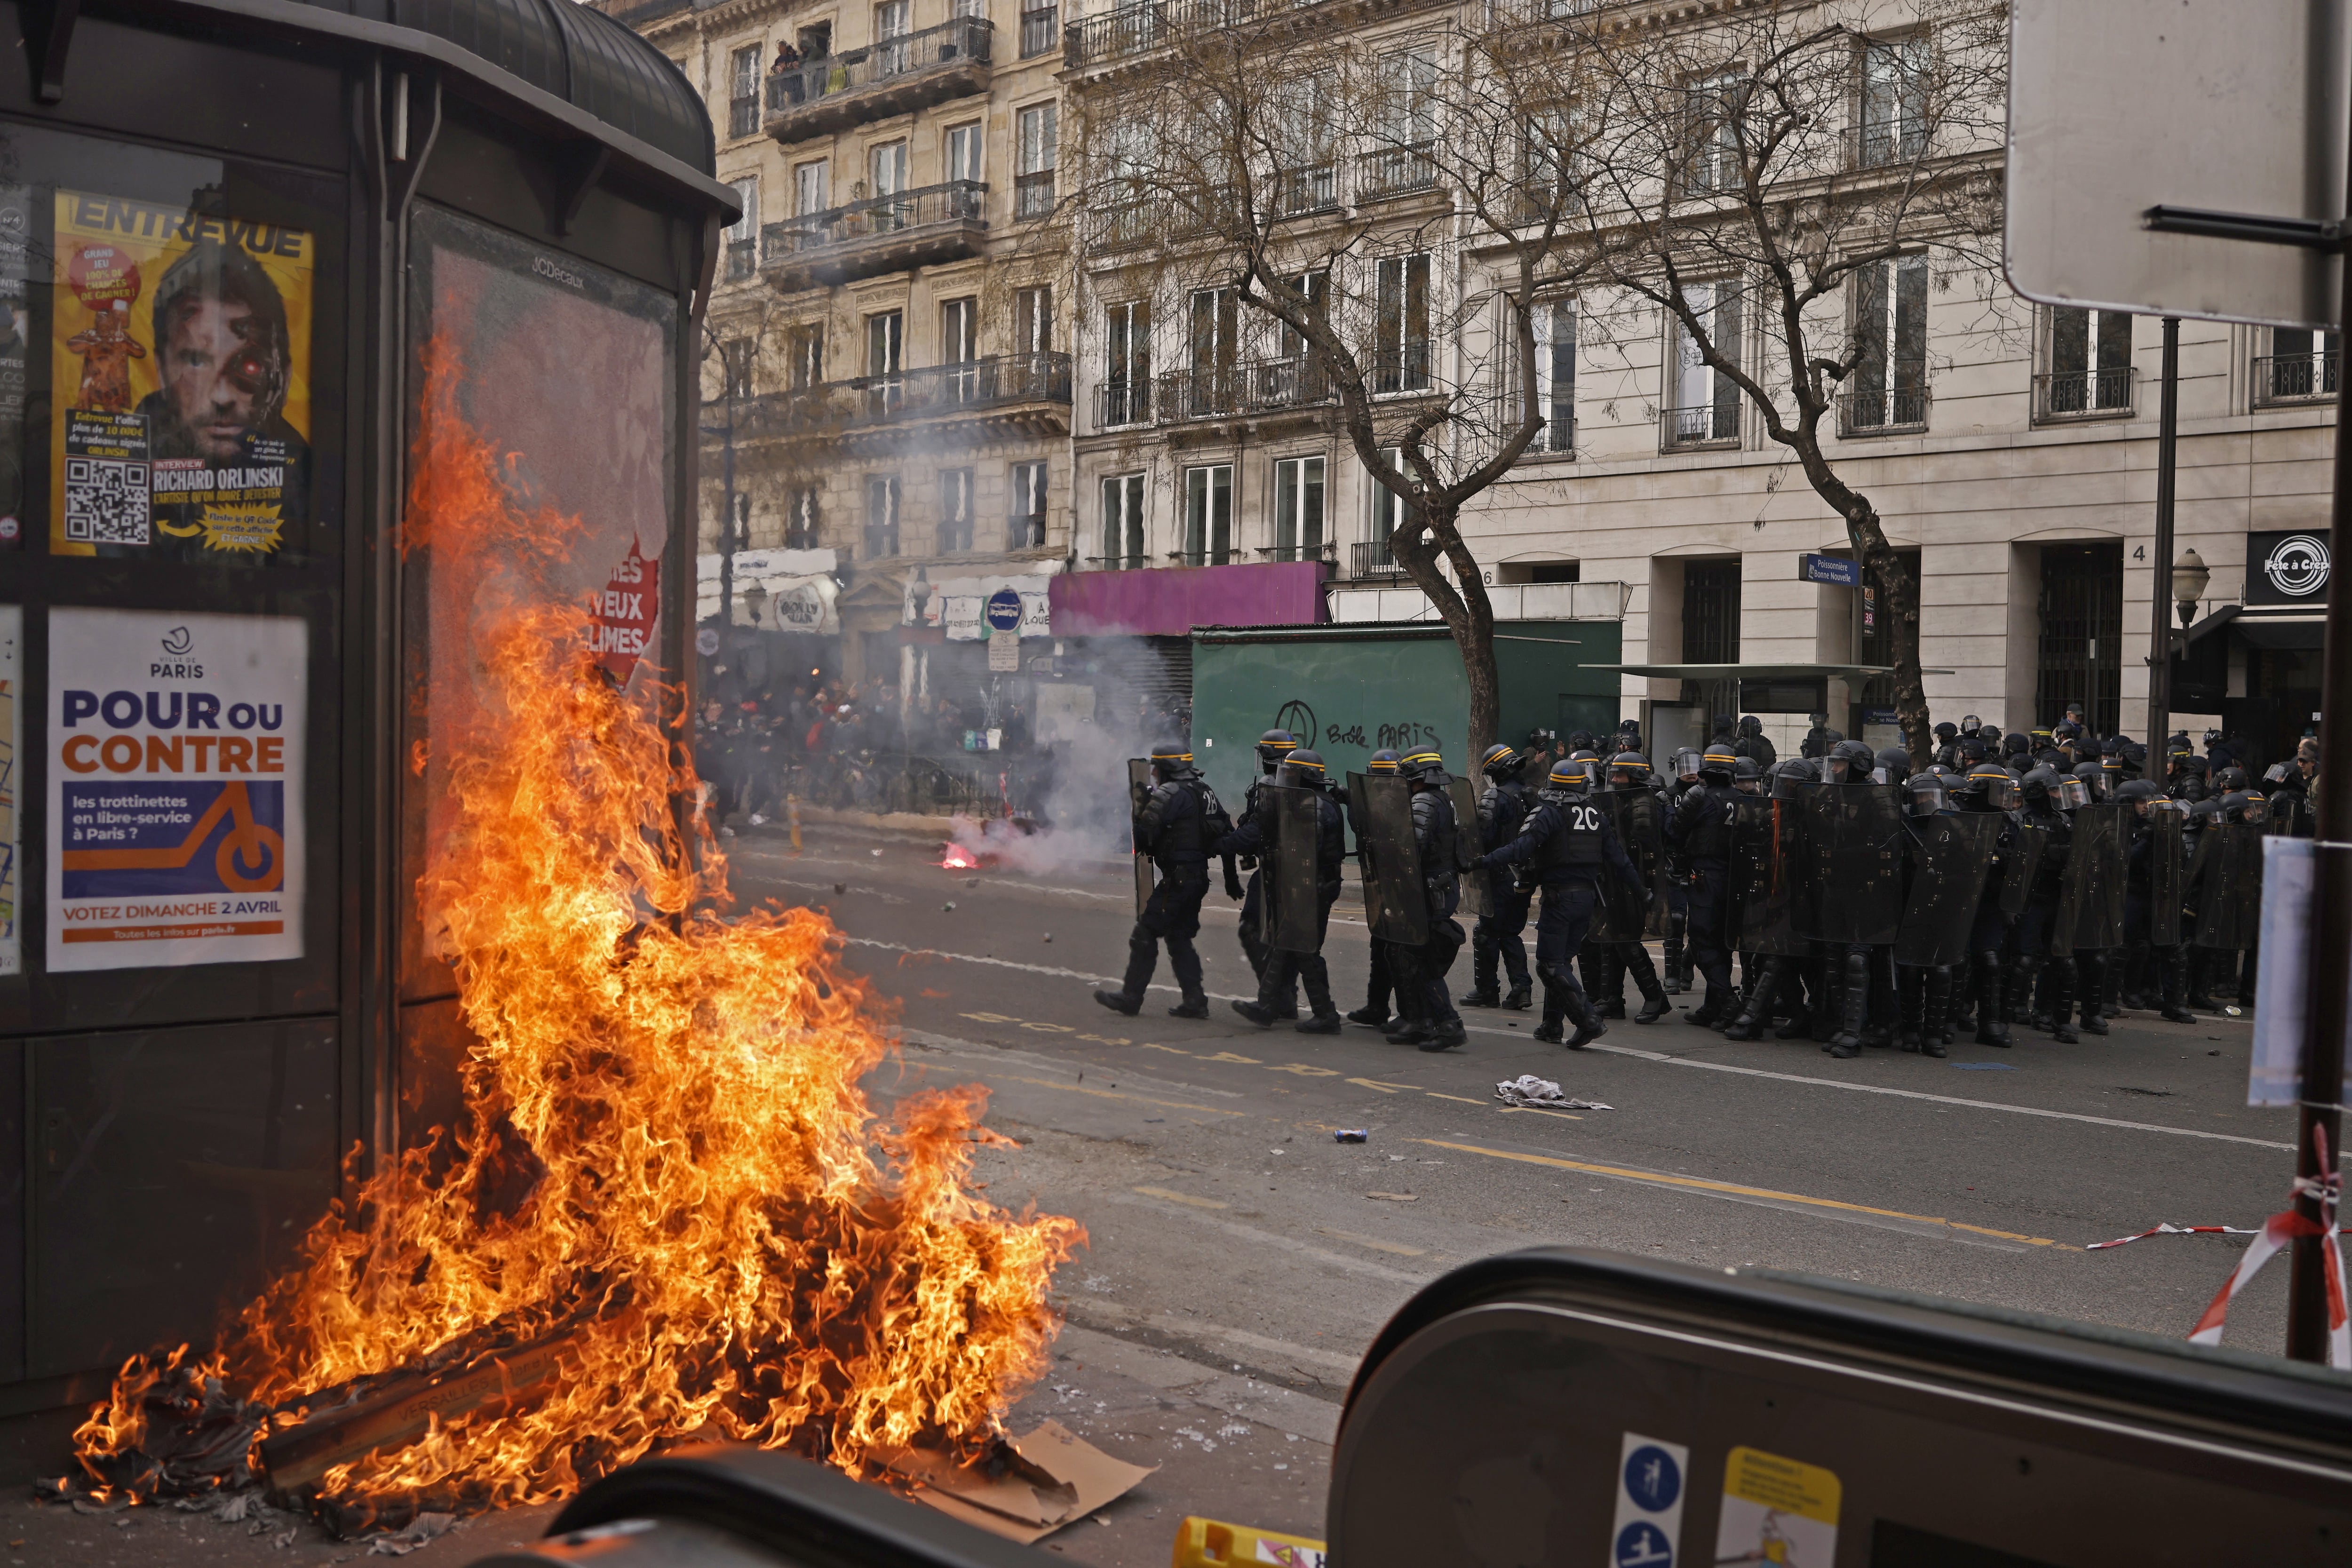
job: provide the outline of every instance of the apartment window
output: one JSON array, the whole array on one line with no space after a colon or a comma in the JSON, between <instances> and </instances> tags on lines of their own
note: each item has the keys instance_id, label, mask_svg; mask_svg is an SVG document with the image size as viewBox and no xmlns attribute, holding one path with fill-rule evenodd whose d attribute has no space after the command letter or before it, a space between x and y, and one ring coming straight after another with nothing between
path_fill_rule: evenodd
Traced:
<instances>
[{"instance_id":1,"label":"apartment window","mask_svg":"<svg viewBox=\"0 0 2352 1568\"><path fill-rule=\"evenodd\" d=\"M937 549L940 553L966 552L973 549L973 470L969 468L940 469L940 528Z\"/></svg>"},{"instance_id":2,"label":"apartment window","mask_svg":"<svg viewBox=\"0 0 2352 1568\"><path fill-rule=\"evenodd\" d=\"M1930 54L1928 36L1924 33L1892 40L1867 39L1863 43L1857 166L1873 168L1916 160L1925 152L1927 142L1926 89Z\"/></svg>"},{"instance_id":3,"label":"apartment window","mask_svg":"<svg viewBox=\"0 0 2352 1568\"><path fill-rule=\"evenodd\" d=\"M1024 59L1052 51L1061 45L1057 5L1050 0L1023 0L1020 15L1019 55Z\"/></svg>"},{"instance_id":4,"label":"apartment window","mask_svg":"<svg viewBox=\"0 0 2352 1568\"><path fill-rule=\"evenodd\" d=\"M1057 105L1049 102L1016 111L1015 218L1029 219L1049 216L1055 207L1055 175L1057 163Z\"/></svg>"},{"instance_id":5,"label":"apartment window","mask_svg":"<svg viewBox=\"0 0 2352 1568\"><path fill-rule=\"evenodd\" d=\"M787 330L786 345L789 361L787 374L791 389L803 392L822 384L824 378L824 328L822 322L795 324Z\"/></svg>"},{"instance_id":6,"label":"apartment window","mask_svg":"<svg viewBox=\"0 0 2352 1568\"><path fill-rule=\"evenodd\" d=\"M730 57L730 87L729 130L730 137L740 138L757 134L760 129L760 98L761 47L757 43L732 50Z\"/></svg>"},{"instance_id":7,"label":"apartment window","mask_svg":"<svg viewBox=\"0 0 2352 1568\"><path fill-rule=\"evenodd\" d=\"M1183 416L1195 417L1229 411L1233 405L1234 373L1238 361L1238 291L1231 288L1192 290L1190 299L1189 374Z\"/></svg>"},{"instance_id":8,"label":"apartment window","mask_svg":"<svg viewBox=\"0 0 2352 1568\"><path fill-rule=\"evenodd\" d=\"M1316 71L1277 85L1270 124L1276 144L1271 151L1278 163L1276 198L1277 211L1286 215L1321 211L1338 205L1334 163L1334 79L1329 71Z\"/></svg>"},{"instance_id":9,"label":"apartment window","mask_svg":"<svg viewBox=\"0 0 2352 1568\"><path fill-rule=\"evenodd\" d=\"M832 24L829 20L799 28L795 39L796 47L804 59L814 60L830 57L832 50Z\"/></svg>"},{"instance_id":10,"label":"apartment window","mask_svg":"<svg viewBox=\"0 0 2352 1568\"><path fill-rule=\"evenodd\" d=\"M1738 663L1741 584L1741 563L1735 560L1723 562L1690 562L1684 568L1682 662L1692 664L1728 665Z\"/></svg>"},{"instance_id":11,"label":"apartment window","mask_svg":"<svg viewBox=\"0 0 2352 1568\"><path fill-rule=\"evenodd\" d=\"M2130 313L2082 308L2053 308L2046 311L2045 373L2036 377L2036 417L2061 418L2129 415L2134 405L2133 319Z\"/></svg>"},{"instance_id":12,"label":"apartment window","mask_svg":"<svg viewBox=\"0 0 2352 1568\"><path fill-rule=\"evenodd\" d=\"M1572 209L1576 184L1577 122L1570 110L1554 106L1531 112L1522 138L1522 176L1533 218L1555 217Z\"/></svg>"},{"instance_id":13,"label":"apartment window","mask_svg":"<svg viewBox=\"0 0 2352 1568\"><path fill-rule=\"evenodd\" d=\"M830 205L829 185L829 161L819 160L794 165L793 172L794 215L802 216L813 216L827 210Z\"/></svg>"},{"instance_id":14,"label":"apartment window","mask_svg":"<svg viewBox=\"0 0 2352 1568\"><path fill-rule=\"evenodd\" d=\"M1107 307L1105 329L1106 359L1100 425L1109 426L1139 423L1150 417L1151 353L1150 301L1139 300L1118 302Z\"/></svg>"},{"instance_id":15,"label":"apartment window","mask_svg":"<svg viewBox=\"0 0 2352 1568\"><path fill-rule=\"evenodd\" d=\"M1736 190L1741 185L1739 130L1747 89L1745 79L1734 76L1697 82L1690 89L1689 144L1689 185L1695 192L1708 193Z\"/></svg>"},{"instance_id":16,"label":"apartment window","mask_svg":"<svg viewBox=\"0 0 2352 1568\"><path fill-rule=\"evenodd\" d=\"M1672 379L1665 415L1664 444L1671 447L1737 442L1739 437L1740 394L1733 378L1703 362L1700 340L1678 315L1670 321L1675 352L1669 367ZM1685 286L1685 301L1705 328L1706 337L1722 357L1737 361L1742 350L1742 297L1735 282L1725 281Z\"/></svg>"},{"instance_id":17,"label":"apartment window","mask_svg":"<svg viewBox=\"0 0 2352 1568\"><path fill-rule=\"evenodd\" d=\"M1311 315L1328 321L1329 299L1329 274L1328 269L1316 269L1285 279L1303 298ZM1277 321L1277 356L1284 361L1305 361L1314 353L1310 342L1287 322Z\"/></svg>"},{"instance_id":18,"label":"apartment window","mask_svg":"<svg viewBox=\"0 0 2352 1568\"><path fill-rule=\"evenodd\" d=\"M981 393L981 374L975 363L978 359L978 300L971 296L943 300L940 306L940 365L955 368L950 378L949 395L957 403L976 401Z\"/></svg>"},{"instance_id":19,"label":"apartment window","mask_svg":"<svg viewBox=\"0 0 2352 1568\"><path fill-rule=\"evenodd\" d=\"M722 382L721 396L726 398L747 397L752 395L752 373L755 345L751 339L737 339L722 344L720 350Z\"/></svg>"},{"instance_id":20,"label":"apartment window","mask_svg":"<svg viewBox=\"0 0 2352 1568\"><path fill-rule=\"evenodd\" d=\"M1425 252L1382 258L1378 261L1373 378L1375 393L1421 392L1430 386L1429 294L1432 258Z\"/></svg>"},{"instance_id":21,"label":"apartment window","mask_svg":"<svg viewBox=\"0 0 2352 1568\"><path fill-rule=\"evenodd\" d=\"M903 311L891 310L866 316L866 376L870 379L866 395L869 414L878 416L892 413L898 407L904 391L899 376L903 369Z\"/></svg>"},{"instance_id":22,"label":"apartment window","mask_svg":"<svg viewBox=\"0 0 2352 1568\"><path fill-rule=\"evenodd\" d=\"M1144 502L1146 474L1139 473L1105 478L1102 482L1102 562L1107 569L1140 569L1147 564Z\"/></svg>"},{"instance_id":23,"label":"apartment window","mask_svg":"<svg viewBox=\"0 0 2352 1568\"><path fill-rule=\"evenodd\" d=\"M1352 576L1395 575L1398 572L1390 542L1391 534L1409 524L1413 513L1408 500L1385 487L1367 467L1363 471L1363 489L1367 499L1365 539L1352 546ZM1400 473L1403 472L1402 448L1381 448L1381 457Z\"/></svg>"},{"instance_id":24,"label":"apartment window","mask_svg":"<svg viewBox=\"0 0 2352 1568\"><path fill-rule=\"evenodd\" d=\"M2334 399L2338 392L2339 337L2338 332L2278 328L2270 331L2270 353L2255 360L2254 395L2257 405Z\"/></svg>"},{"instance_id":25,"label":"apartment window","mask_svg":"<svg viewBox=\"0 0 2352 1568\"><path fill-rule=\"evenodd\" d=\"M1428 49L1409 49L1387 54L1381 62L1380 96L1374 111L1378 139L1392 147L1422 147L1433 141L1435 92L1439 69L1436 55Z\"/></svg>"},{"instance_id":26,"label":"apartment window","mask_svg":"<svg viewBox=\"0 0 2352 1568\"><path fill-rule=\"evenodd\" d=\"M980 182L983 177L982 161L982 141L981 122L973 121L948 129L945 141L945 158L946 178L949 182Z\"/></svg>"},{"instance_id":27,"label":"apartment window","mask_svg":"<svg viewBox=\"0 0 2352 1568\"><path fill-rule=\"evenodd\" d=\"M903 73L910 64L908 47L903 41L912 31L911 0L883 0L873 7L875 44L870 57L873 76L882 78Z\"/></svg>"},{"instance_id":28,"label":"apartment window","mask_svg":"<svg viewBox=\"0 0 2352 1568\"><path fill-rule=\"evenodd\" d=\"M799 487L789 492L785 509L784 548L793 550L816 549L819 533L819 513L818 492L814 487Z\"/></svg>"},{"instance_id":29,"label":"apartment window","mask_svg":"<svg viewBox=\"0 0 2352 1568\"><path fill-rule=\"evenodd\" d=\"M1570 452L1573 450L1577 311L1572 300L1539 302L1532 308L1531 338L1535 373L1536 408L1544 424L1526 448L1526 455ZM1524 381L1513 372L1507 399L1514 411L1524 390Z\"/></svg>"},{"instance_id":30,"label":"apartment window","mask_svg":"<svg viewBox=\"0 0 2352 1568\"><path fill-rule=\"evenodd\" d=\"M741 216L738 222L725 230L726 276L730 281L751 277L756 270L758 260L757 251L760 228L757 176L750 176L731 182L730 185L741 205Z\"/></svg>"},{"instance_id":31,"label":"apartment window","mask_svg":"<svg viewBox=\"0 0 2352 1568\"><path fill-rule=\"evenodd\" d=\"M1855 275L1853 301L1857 360L1841 400L1843 428L1855 432L1924 426L1928 414L1926 375L1927 266L1925 257L1903 257L1871 266Z\"/></svg>"},{"instance_id":32,"label":"apartment window","mask_svg":"<svg viewBox=\"0 0 2352 1568\"><path fill-rule=\"evenodd\" d=\"M1185 469L1185 563L1190 565L1225 564L1231 561L1231 532L1234 468L1229 464L1192 467Z\"/></svg>"},{"instance_id":33,"label":"apartment window","mask_svg":"<svg viewBox=\"0 0 2352 1568\"><path fill-rule=\"evenodd\" d=\"M1016 288L1013 299L1013 353L1024 354L1042 354L1051 352L1053 318L1052 289L1050 284Z\"/></svg>"},{"instance_id":34,"label":"apartment window","mask_svg":"<svg viewBox=\"0 0 2352 1568\"><path fill-rule=\"evenodd\" d=\"M898 555L899 548L900 480L898 475L868 475L866 479L866 520L864 534L865 557L871 560Z\"/></svg>"},{"instance_id":35,"label":"apartment window","mask_svg":"<svg viewBox=\"0 0 2352 1568\"><path fill-rule=\"evenodd\" d=\"M903 139L876 145L870 149L869 157L872 194L876 196L894 195L908 189L908 145Z\"/></svg>"},{"instance_id":36,"label":"apartment window","mask_svg":"<svg viewBox=\"0 0 2352 1568\"><path fill-rule=\"evenodd\" d=\"M1047 462L1041 460L1013 463L1011 468L1012 503L1008 529L1008 548L1016 550L1043 547L1046 541Z\"/></svg>"},{"instance_id":37,"label":"apartment window","mask_svg":"<svg viewBox=\"0 0 2352 1568\"><path fill-rule=\"evenodd\" d=\"M952 0L950 14L953 19L985 19L987 13L986 0Z\"/></svg>"},{"instance_id":38,"label":"apartment window","mask_svg":"<svg viewBox=\"0 0 2352 1568\"><path fill-rule=\"evenodd\" d=\"M1325 529L1326 458L1320 456L1277 460L1274 466L1275 515L1274 559L1280 562L1309 561L1320 558Z\"/></svg>"}]
</instances>

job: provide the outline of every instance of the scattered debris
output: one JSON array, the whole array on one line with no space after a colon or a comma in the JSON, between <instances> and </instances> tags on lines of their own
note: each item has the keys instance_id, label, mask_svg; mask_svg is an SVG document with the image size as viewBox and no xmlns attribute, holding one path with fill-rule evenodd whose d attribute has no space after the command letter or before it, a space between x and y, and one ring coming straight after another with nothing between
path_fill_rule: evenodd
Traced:
<instances>
[{"instance_id":1,"label":"scattered debris","mask_svg":"<svg viewBox=\"0 0 2352 1568\"><path fill-rule=\"evenodd\" d=\"M942 904L943 911L950 912L954 910L958 905L953 901L948 901Z\"/></svg>"},{"instance_id":2,"label":"scattered debris","mask_svg":"<svg viewBox=\"0 0 2352 1568\"><path fill-rule=\"evenodd\" d=\"M846 893L846 883L837 882L834 884L834 890L836 895Z\"/></svg>"},{"instance_id":3,"label":"scattered debris","mask_svg":"<svg viewBox=\"0 0 2352 1568\"><path fill-rule=\"evenodd\" d=\"M404 1530L371 1538L369 1555L404 1556L449 1531L455 1522L455 1515L444 1512L425 1512L418 1514Z\"/></svg>"},{"instance_id":4,"label":"scattered debris","mask_svg":"<svg viewBox=\"0 0 2352 1568\"><path fill-rule=\"evenodd\" d=\"M1363 1143L1369 1141L1369 1129L1335 1130L1334 1136L1335 1142L1341 1143Z\"/></svg>"},{"instance_id":5,"label":"scattered debris","mask_svg":"<svg viewBox=\"0 0 2352 1568\"><path fill-rule=\"evenodd\" d=\"M1369 1198L1378 1200L1408 1203L1417 1201L1417 1195L1412 1194L1374 1191L1364 1194Z\"/></svg>"},{"instance_id":6,"label":"scattered debris","mask_svg":"<svg viewBox=\"0 0 2352 1568\"><path fill-rule=\"evenodd\" d=\"M1495 1086L1495 1098L1507 1106L1564 1110L1610 1110L1614 1108L1602 1102L1566 1097L1559 1082L1527 1074L1517 1079L1499 1082Z\"/></svg>"},{"instance_id":7,"label":"scattered debris","mask_svg":"<svg viewBox=\"0 0 2352 1568\"><path fill-rule=\"evenodd\" d=\"M871 856L875 858L880 858L883 854L883 849L877 847L870 851Z\"/></svg>"},{"instance_id":8,"label":"scattered debris","mask_svg":"<svg viewBox=\"0 0 2352 1568\"><path fill-rule=\"evenodd\" d=\"M1049 931L1044 933L1042 939L1045 943L1050 943L1054 941L1053 933Z\"/></svg>"}]
</instances>

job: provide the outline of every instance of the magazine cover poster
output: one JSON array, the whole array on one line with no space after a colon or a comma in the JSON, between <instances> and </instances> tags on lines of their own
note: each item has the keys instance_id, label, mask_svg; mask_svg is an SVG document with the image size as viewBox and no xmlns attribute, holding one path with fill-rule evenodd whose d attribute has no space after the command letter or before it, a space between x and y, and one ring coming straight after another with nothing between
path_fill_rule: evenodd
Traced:
<instances>
[{"instance_id":1,"label":"magazine cover poster","mask_svg":"<svg viewBox=\"0 0 2352 1568\"><path fill-rule=\"evenodd\" d=\"M55 195L51 551L55 553L265 563L307 515L310 417L309 374L316 237L268 223L207 216L163 204L60 189Z\"/></svg>"},{"instance_id":2,"label":"magazine cover poster","mask_svg":"<svg viewBox=\"0 0 2352 1568\"><path fill-rule=\"evenodd\" d=\"M300 958L302 954L302 775L309 629L299 617L62 608L50 611L47 963L52 972Z\"/></svg>"}]
</instances>

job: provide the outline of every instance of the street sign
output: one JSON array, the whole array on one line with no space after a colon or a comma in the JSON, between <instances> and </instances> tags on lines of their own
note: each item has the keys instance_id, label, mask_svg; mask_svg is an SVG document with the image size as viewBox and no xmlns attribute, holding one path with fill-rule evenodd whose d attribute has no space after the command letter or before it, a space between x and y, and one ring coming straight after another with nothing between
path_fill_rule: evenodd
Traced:
<instances>
[{"instance_id":1,"label":"street sign","mask_svg":"<svg viewBox=\"0 0 2352 1568\"><path fill-rule=\"evenodd\" d=\"M1840 586L1856 587L1861 585L1862 576L1860 563L1853 558L1805 552L1799 557L1799 580Z\"/></svg>"},{"instance_id":2,"label":"street sign","mask_svg":"<svg viewBox=\"0 0 2352 1568\"><path fill-rule=\"evenodd\" d=\"M1018 673L1020 669L1020 640L1017 631L1009 629L992 630L989 639L989 668L992 673Z\"/></svg>"},{"instance_id":3,"label":"street sign","mask_svg":"<svg viewBox=\"0 0 2352 1568\"><path fill-rule=\"evenodd\" d=\"M1012 588L1000 588L987 599L983 614L985 623L992 632L1017 633L1023 618L1023 602L1019 594Z\"/></svg>"},{"instance_id":4,"label":"street sign","mask_svg":"<svg viewBox=\"0 0 2352 1568\"><path fill-rule=\"evenodd\" d=\"M2147 226L2152 207L2324 225L2345 216L2348 51L2343 0L2016 0L2011 8L2005 253L2008 279L2020 293L2048 303L2293 327L2334 328L2338 264L2325 251L2293 243L2252 244L2203 232L2157 232Z\"/></svg>"}]
</instances>

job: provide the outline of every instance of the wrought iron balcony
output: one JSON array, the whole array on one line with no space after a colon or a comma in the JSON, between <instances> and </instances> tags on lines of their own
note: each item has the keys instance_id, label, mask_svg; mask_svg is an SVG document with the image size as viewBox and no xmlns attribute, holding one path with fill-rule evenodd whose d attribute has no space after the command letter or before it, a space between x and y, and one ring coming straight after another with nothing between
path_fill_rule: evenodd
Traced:
<instances>
[{"instance_id":1,"label":"wrought iron balcony","mask_svg":"<svg viewBox=\"0 0 2352 1568\"><path fill-rule=\"evenodd\" d=\"M2252 361L2253 402L2256 407L2335 400L2338 395L2338 351L2328 350L2295 354L2259 356Z\"/></svg>"},{"instance_id":2,"label":"wrought iron balcony","mask_svg":"<svg viewBox=\"0 0 2352 1568\"><path fill-rule=\"evenodd\" d=\"M1387 147L1358 156L1353 198L1360 203L1381 200L1435 189L1438 183L1436 165L1430 151L1433 143L1423 142L1406 146Z\"/></svg>"},{"instance_id":3,"label":"wrought iron balcony","mask_svg":"<svg viewBox=\"0 0 2352 1568\"><path fill-rule=\"evenodd\" d=\"M1848 437L1864 437L1924 430L1927 426L1930 395L1918 368L1896 366L1896 384L1892 387L1864 387L1843 392L1838 398L1841 435Z\"/></svg>"},{"instance_id":4,"label":"wrought iron balcony","mask_svg":"<svg viewBox=\"0 0 2352 1568\"><path fill-rule=\"evenodd\" d=\"M1055 171L1049 169L1038 172L1016 174L1014 181L1014 217L1017 222L1051 216L1055 205Z\"/></svg>"},{"instance_id":5,"label":"wrought iron balcony","mask_svg":"<svg viewBox=\"0 0 2352 1568\"><path fill-rule=\"evenodd\" d=\"M1292 216L1335 209L1339 205L1335 164L1328 162L1281 171L1276 181L1276 209L1278 216Z\"/></svg>"},{"instance_id":6,"label":"wrought iron balcony","mask_svg":"<svg viewBox=\"0 0 2352 1568\"><path fill-rule=\"evenodd\" d=\"M1099 16L1069 24L1064 34L1065 66L1071 68L1095 67L1152 51L1180 36L1213 29L1255 17L1261 12L1261 0L1132 0Z\"/></svg>"},{"instance_id":7,"label":"wrought iron balcony","mask_svg":"<svg viewBox=\"0 0 2352 1568\"><path fill-rule=\"evenodd\" d=\"M912 111L932 104L985 92L989 82L992 28L984 17L958 17L940 26L814 59L769 75L765 91L765 131L780 142L793 143L850 126Z\"/></svg>"},{"instance_id":8,"label":"wrought iron balcony","mask_svg":"<svg viewBox=\"0 0 2352 1568\"><path fill-rule=\"evenodd\" d=\"M637 4L618 7L610 13L615 21L633 29L640 29L656 21L694 9L692 0L640 0Z\"/></svg>"},{"instance_id":9,"label":"wrought iron balcony","mask_svg":"<svg viewBox=\"0 0 2352 1568\"><path fill-rule=\"evenodd\" d=\"M725 277L728 281L737 281L752 276L757 269L758 241L747 238L727 242Z\"/></svg>"},{"instance_id":10,"label":"wrought iron balcony","mask_svg":"<svg viewBox=\"0 0 2352 1568\"><path fill-rule=\"evenodd\" d=\"M1272 413L1325 404L1331 395L1328 379L1318 362L1307 355L1174 372L1159 377L1156 416L1164 423Z\"/></svg>"},{"instance_id":11,"label":"wrought iron balcony","mask_svg":"<svg viewBox=\"0 0 2352 1568\"><path fill-rule=\"evenodd\" d=\"M2033 418L2042 422L2130 417L2135 411L2137 371L2134 365L2095 371L2052 372L2033 377Z\"/></svg>"},{"instance_id":12,"label":"wrought iron balcony","mask_svg":"<svg viewBox=\"0 0 2352 1568\"><path fill-rule=\"evenodd\" d=\"M1667 450L1737 447L1740 437L1740 404L1736 398L1689 406L1665 408L1661 411L1661 447Z\"/></svg>"},{"instance_id":13,"label":"wrought iron balcony","mask_svg":"<svg viewBox=\"0 0 2352 1568\"><path fill-rule=\"evenodd\" d=\"M1149 424L1152 418L1151 383L1148 378L1112 382L1096 387L1095 421L1097 428L1101 429Z\"/></svg>"},{"instance_id":14,"label":"wrought iron balcony","mask_svg":"<svg viewBox=\"0 0 2352 1568\"><path fill-rule=\"evenodd\" d=\"M1928 151L1927 127L1916 117L1905 121L1881 121L1848 128L1844 133L1845 166L1853 171L1902 167L1917 163Z\"/></svg>"},{"instance_id":15,"label":"wrought iron balcony","mask_svg":"<svg viewBox=\"0 0 2352 1568\"><path fill-rule=\"evenodd\" d=\"M1403 569L1393 558L1387 537L1349 544L1351 576L1356 579L1377 578L1403 578L1406 574Z\"/></svg>"},{"instance_id":16,"label":"wrought iron balcony","mask_svg":"<svg viewBox=\"0 0 2352 1568\"><path fill-rule=\"evenodd\" d=\"M763 395L738 403L736 437L821 437L892 425L970 419L999 429L1019 426L1045 435L1066 434L1072 394L1071 358L1066 353L1034 352L824 383L794 391Z\"/></svg>"},{"instance_id":17,"label":"wrought iron balcony","mask_svg":"<svg viewBox=\"0 0 2352 1568\"><path fill-rule=\"evenodd\" d=\"M985 234L986 184L959 180L869 198L824 211L762 226L761 268L777 287L788 289L831 283L977 255Z\"/></svg>"}]
</instances>

